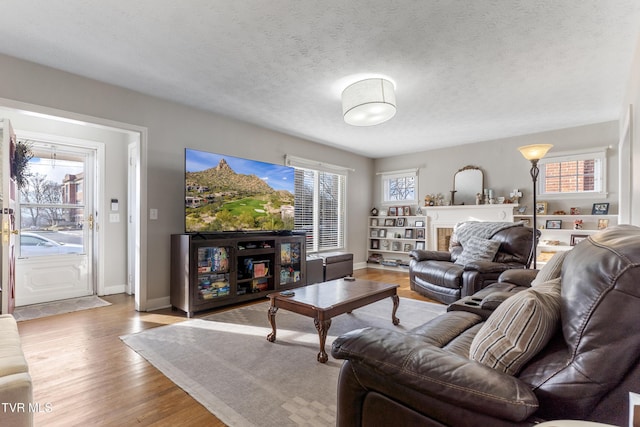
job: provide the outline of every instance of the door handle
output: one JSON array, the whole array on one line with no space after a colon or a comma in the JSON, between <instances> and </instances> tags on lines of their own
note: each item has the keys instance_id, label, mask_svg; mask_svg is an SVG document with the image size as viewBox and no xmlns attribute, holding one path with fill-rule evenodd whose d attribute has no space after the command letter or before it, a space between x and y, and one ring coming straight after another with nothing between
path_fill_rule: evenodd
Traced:
<instances>
[{"instance_id":1,"label":"door handle","mask_svg":"<svg viewBox=\"0 0 640 427\"><path fill-rule=\"evenodd\" d=\"M93 214L90 214L88 220L89 230L93 230L94 224L94 219Z\"/></svg>"}]
</instances>

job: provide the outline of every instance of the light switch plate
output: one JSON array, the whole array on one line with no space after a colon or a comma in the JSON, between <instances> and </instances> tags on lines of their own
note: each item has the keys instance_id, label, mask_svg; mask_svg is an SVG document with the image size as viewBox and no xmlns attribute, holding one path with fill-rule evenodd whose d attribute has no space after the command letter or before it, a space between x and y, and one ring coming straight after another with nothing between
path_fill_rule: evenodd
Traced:
<instances>
[{"instance_id":1,"label":"light switch plate","mask_svg":"<svg viewBox=\"0 0 640 427\"><path fill-rule=\"evenodd\" d=\"M153 208L151 209L150 210L150 219L153 220L157 220L158 218L158 209Z\"/></svg>"}]
</instances>

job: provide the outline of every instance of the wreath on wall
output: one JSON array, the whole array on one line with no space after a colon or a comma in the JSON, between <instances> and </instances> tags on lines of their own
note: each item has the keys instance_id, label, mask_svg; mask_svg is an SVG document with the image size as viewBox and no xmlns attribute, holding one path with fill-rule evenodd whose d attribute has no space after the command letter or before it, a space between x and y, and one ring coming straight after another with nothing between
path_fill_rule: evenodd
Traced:
<instances>
[{"instance_id":1,"label":"wreath on wall","mask_svg":"<svg viewBox=\"0 0 640 427\"><path fill-rule=\"evenodd\" d=\"M33 157L33 153L31 145L28 141L16 141L14 151L11 160L11 176L15 179L18 189L22 188L27 185L27 180L30 175L28 171L28 163Z\"/></svg>"}]
</instances>

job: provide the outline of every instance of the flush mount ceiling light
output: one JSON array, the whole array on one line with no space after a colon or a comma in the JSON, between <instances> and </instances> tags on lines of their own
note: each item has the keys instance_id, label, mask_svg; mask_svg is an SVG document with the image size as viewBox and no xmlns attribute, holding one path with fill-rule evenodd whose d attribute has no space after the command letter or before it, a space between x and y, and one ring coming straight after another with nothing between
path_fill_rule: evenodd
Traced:
<instances>
[{"instance_id":1,"label":"flush mount ceiling light","mask_svg":"<svg viewBox=\"0 0 640 427\"><path fill-rule=\"evenodd\" d=\"M356 82L345 88L342 94L342 102L344 119L347 124L358 126L370 126L382 123L392 118L396 113L396 101L393 83L388 80L381 78L371 78Z\"/></svg>"}]
</instances>

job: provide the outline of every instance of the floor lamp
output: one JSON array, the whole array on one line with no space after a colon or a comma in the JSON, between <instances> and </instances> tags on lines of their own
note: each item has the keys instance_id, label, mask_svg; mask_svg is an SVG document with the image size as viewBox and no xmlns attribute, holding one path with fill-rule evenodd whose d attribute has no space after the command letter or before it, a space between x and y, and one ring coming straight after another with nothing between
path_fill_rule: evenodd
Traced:
<instances>
[{"instance_id":1,"label":"floor lamp","mask_svg":"<svg viewBox=\"0 0 640 427\"><path fill-rule=\"evenodd\" d=\"M539 160L543 158L546 154L554 145L549 144L536 144L519 147L519 149L524 158L531 161L531 165L530 174L532 179L533 185L533 227L532 225L533 236L531 252L533 263L533 269L537 269L537 262L536 264L538 237L536 232L537 230L537 208L536 203L537 188L536 184L539 172L539 169L537 165Z\"/></svg>"}]
</instances>

